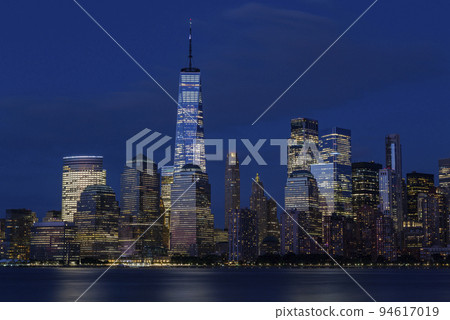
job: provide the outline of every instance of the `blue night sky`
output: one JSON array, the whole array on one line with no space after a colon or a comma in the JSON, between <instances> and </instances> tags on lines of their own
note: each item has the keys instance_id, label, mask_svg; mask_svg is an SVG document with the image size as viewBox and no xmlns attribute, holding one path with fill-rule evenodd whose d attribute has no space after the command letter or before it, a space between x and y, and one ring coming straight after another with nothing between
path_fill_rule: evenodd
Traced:
<instances>
[{"instance_id":1,"label":"blue night sky","mask_svg":"<svg viewBox=\"0 0 450 320\"><path fill-rule=\"evenodd\" d=\"M255 142L260 138L289 138L291 117L309 117L317 119L321 129L337 126L353 130L353 161L376 161L384 164L384 135L399 132L402 141L404 174L413 170L437 174L437 159L450 157L449 120L450 40L450 1L381 0L253 127L252 122L371 4L372 0L212 1L79 0L82 5L176 98L178 87L178 73L187 63L187 46L188 19L192 18L194 26L194 64L202 70L206 138L247 138ZM62 156L71 155L104 155L108 183L119 193L119 179L125 160L125 140L146 127L170 136L175 134L176 106L71 0L7 0L0 3L0 151L0 216L8 208L31 208L41 216L49 209L61 209ZM282 204L287 168L278 165L278 148L266 144L260 151L269 165L241 167L242 203L247 206L252 177L258 172L268 191ZM212 188L212 209L219 227L223 225L224 162L207 162ZM247 154L241 143L239 149L241 162Z\"/></svg>"}]
</instances>

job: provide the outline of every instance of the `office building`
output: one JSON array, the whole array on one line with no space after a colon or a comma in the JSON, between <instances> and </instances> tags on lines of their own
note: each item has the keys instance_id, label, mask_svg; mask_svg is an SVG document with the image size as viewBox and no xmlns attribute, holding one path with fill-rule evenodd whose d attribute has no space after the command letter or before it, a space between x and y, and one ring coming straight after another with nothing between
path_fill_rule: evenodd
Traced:
<instances>
[{"instance_id":1,"label":"office building","mask_svg":"<svg viewBox=\"0 0 450 320\"><path fill-rule=\"evenodd\" d=\"M81 193L77 211L74 216L74 221L77 228L77 235L76 240L80 245L80 259L85 262L90 261L112 261L118 258L120 254L118 248L118 232L119 208L115 193L111 187L104 185L90 185Z\"/></svg>"},{"instance_id":2,"label":"office building","mask_svg":"<svg viewBox=\"0 0 450 320\"><path fill-rule=\"evenodd\" d=\"M190 28L189 41L189 66L181 70L179 79L178 106L175 143L174 172L176 173L181 171L183 167L187 164L195 165L199 166L202 172L206 172L204 137L203 108L201 80L201 74L200 69L192 66L192 28Z\"/></svg>"},{"instance_id":3,"label":"office building","mask_svg":"<svg viewBox=\"0 0 450 320\"><path fill-rule=\"evenodd\" d=\"M81 194L87 186L94 185L106 185L106 172L103 168L103 157L99 156L72 156L63 158L62 196L62 216L64 221L70 222L74 222L74 215L77 210L77 205Z\"/></svg>"},{"instance_id":4,"label":"office building","mask_svg":"<svg viewBox=\"0 0 450 320\"><path fill-rule=\"evenodd\" d=\"M228 233L229 255L229 261L237 263L241 262L250 263L255 262L259 254L258 225L257 213L249 208L241 208L243 209L233 211L230 216Z\"/></svg>"},{"instance_id":5,"label":"office building","mask_svg":"<svg viewBox=\"0 0 450 320\"><path fill-rule=\"evenodd\" d=\"M433 174L429 174L414 172L407 174L407 193L408 215L408 225L417 224L421 224L421 219L418 213L418 204L417 197L419 193L431 194L435 193L434 178Z\"/></svg>"},{"instance_id":6,"label":"office building","mask_svg":"<svg viewBox=\"0 0 450 320\"><path fill-rule=\"evenodd\" d=\"M80 248L79 243L76 242L76 228L74 223L59 221L50 221L46 222L35 223L31 230L31 261L47 262L51 262L66 265L73 263L78 263L80 258Z\"/></svg>"},{"instance_id":7,"label":"office building","mask_svg":"<svg viewBox=\"0 0 450 320\"><path fill-rule=\"evenodd\" d=\"M239 161L236 152L231 152L227 154L225 173L225 229L228 229L229 217L230 213L236 210L240 210L240 176Z\"/></svg>"},{"instance_id":8,"label":"office building","mask_svg":"<svg viewBox=\"0 0 450 320\"><path fill-rule=\"evenodd\" d=\"M130 161L125 168L121 176L121 196L120 201L121 209L120 214L119 239L121 252L127 251L123 256L127 258L139 261L142 261L166 254L163 242L164 221L160 216L160 178L157 172L157 165L143 155ZM137 240L138 240L132 247L131 245ZM153 226L147 230L150 225Z\"/></svg>"},{"instance_id":9,"label":"office building","mask_svg":"<svg viewBox=\"0 0 450 320\"><path fill-rule=\"evenodd\" d=\"M163 222L164 226L163 233L163 243L165 248L170 249L170 240L169 233L170 223L171 201L171 189L173 182L174 166L165 166L161 168L161 199L163 207L161 212L164 213Z\"/></svg>"},{"instance_id":10,"label":"office building","mask_svg":"<svg viewBox=\"0 0 450 320\"><path fill-rule=\"evenodd\" d=\"M319 145L318 122L319 121L305 118L297 118L291 120L291 134L288 147L288 175L295 171L302 170L310 170L310 165L319 162L320 153L319 152Z\"/></svg>"},{"instance_id":11,"label":"office building","mask_svg":"<svg viewBox=\"0 0 450 320\"><path fill-rule=\"evenodd\" d=\"M32 225L38 221L35 213L28 209L6 209L5 230L5 234L6 256L8 259L12 259L25 261L30 259L31 231Z\"/></svg>"},{"instance_id":12,"label":"office building","mask_svg":"<svg viewBox=\"0 0 450 320\"><path fill-rule=\"evenodd\" d=\"M356 215L365 206L370 206L372 209L377 210L380 203L379 194L379 172L382 168L382 165L374 162L360 162L352 164L352 203L353 211Z\"/></svg>"},{"instance_id":13,"label":"office building","mask_svg":"<svg viewBox=\"0 0 450 320\"><path fill-rule=\"evenodd\" d=\"M401 231L403 223L403 218L400 214L398 207L398 202L399 198L396 192L397 184L397 179L398 177L395 172L391 169L387 168L388 169L381 169L379 172L379 181L380 203L380 210L383 215L390 218L393 222L393 226L395 231Z\"/></svg>"},{"instance_id":14,"label":"office building","mask_svg":"<svg viewBox=\"0 0 450 320\"><path fill-rule=\"evenodd\" d=\"M263 182L260 179L258 173L252 183L250 201L250 210L256 212L258 224L258 244L261 244L264 239L267 235L267 222L268 222L267 200L265 195Z\"/></svg>"},{"instance_id":15,"label":"office building","mask_svg":"<svg viewBox=\"0 0 450 320\"><path fill-rule=\"evenodd\" d=\"M172 204L170 223L170 251L172 255L203 256L210 254L214 251L214 218L210 210L211 200L211 188L208 180L208 176L199 166L191 164L186 164L180 172L175 172L171 195L172 199L178 200Z\"/></svg>"}]
</instances>

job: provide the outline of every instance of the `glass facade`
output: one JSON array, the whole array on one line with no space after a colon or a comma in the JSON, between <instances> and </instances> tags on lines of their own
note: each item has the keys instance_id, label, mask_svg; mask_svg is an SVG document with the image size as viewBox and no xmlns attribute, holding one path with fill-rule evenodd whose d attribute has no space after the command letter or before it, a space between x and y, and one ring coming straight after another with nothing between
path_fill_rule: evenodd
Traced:
<instances>
[{"instance_id":1,"label":"glass facade","mask_svg":"<svg viewBox=\"0 0 450 320\"><path fill-rule=\"evenodd\" d=\"M6 209L5 228L5 243L6 257L9 259L26 260L30 259L31 230L34 223L38 221L35 213L28 209Z\"/></svg>"},{"instance_id":2,"label":"glass facade","mask_svg":"<svg viewBox=\"0 0 450 320\"><path fill-rule=\"evenodd\" d=\"M318 162L317 155L318 157L319 143L318 122L319 121L305 118L297 118L291 120L291 135L288 147L288 175L297 170L310 170L310 165Z\"/></svg>"},{"instance_id":3,"label":"glass facade","mask_svg":"<svg viewBox=\"0 0 450 320\"><path fill-rule=\"evenodd\" d=\"M211 192L207 174L201 170L199 166L191 164L186 164L180 172L175 172L171 195L172 202L172 206L170 222L170 254L175 255L204 256L213 252L214 248L214 218L210 210L211 200Z\"/></svg>"},{"instance_id":4,"label":"glass facade","mask_svg":"<svg viewBox=\"0 0 450 320\"><path fill-rule=\"evenodd\" d=\"M174 169L175 172L180 172L184 165L189 164L193 164L197 165L201 168L202 172L206 172L205 150L204 141L203 112L201 88L201 74L199 69L193 68L185 68L180 72L178 105L175 148Z\"/></svg>"},{"instance_id":5,"label":"glass facade","mask_svg":"<svg viewBox=\"0 0 450 320\"><path fill-rule=\"evenodd\" d=\"M72 262L77 263L80 257L79 253L80 247L76 240L76 228L74 223L59 221L47 222L35 223L31 232L31 260L37 261L54 262L67 265Z\"/></svg>"},{"instance_id":6,"label":"glass facade","mask_svg":"<svg viewBox=\"0 0 450 320\"><path fill-rule=\"evenodd\" d=\"M379 200L379 172L382 168L382 165L374 162L359 162L352 164L352 203L353 211L356 215L364 205L370 206L374 210L378 210Z\"/></svg>"},{"instance_id":7,"label":"glass facade","mask_svg":"<svg viewBox=\"0 0 450 320\"><path fill-rule=\"evenodd\" d=\"M136 244L128 250L124 256L132 259L141 261L155 257L164 254L163 235L164 219L156 220L161 216L160 207L160 178L157 172L157 165L143 156L142 160L134 160L126 166L121 176L121 197L120 228L119 233L120 249L123 253L135 241L143 234ZM145 233L146 229L153 224L153 226Z\"/></svg>"},{"instance_id":8,"label":"glass facade","mask_svg":"<svg viewBox=\"0 0 450 320\"><path fill-rule=\"evenodd\" d=\"M71 157L63 157L63 163L62 194L62 216L64 221L73 222L74 220L74 215L77 210L77 203L79 200L81 194L87 186L94 185L106 185L106 172L103 168L103 157L99 156L75 156Z\"/></svg>"},{"instance_id":9,"label":"glass facade","mask_svg":"<svg viewBox=\"0 0 450 320\"><path fill-rule=\"evenodd\" d=\"M120 255L118 249L118 230L119 208L115 193L111 187L103 185L93 185L88 187L81 193L78 205L78 209L74 217L74 221L77 228L77 235L76 239L80 246L80 258L87 260L97 260L108 261L115 260Z\"/></svg>"},{"instance_id":10,"label":"glass facade","mask_svg":"<svg viewBox=\"0 0 450 320\"><path fill-rule=\"evenodd\" d=\"M414 223L421 223L421 217L419 217L418 208L417 195L420 193L430 194L431 193L435 193L434 179L434 175L422 173L413 172L407 174L407 193L408 215L408 221L410 225Z\"/></svg>"},{"instance_id":11,"label":"glass facade","mask_svg":"<svg viewBox=\"0 0 450 320\"><path fill-rule=\"evenodd\" d=\"M231 212L235 211L240 209L240 176L239 161L236 152L227 153L227 157L225 171L225 229L228 229L229 219Z\"/></svg>"},{"instance_id":12,"label":"glass facade","mask_svg":"<svg viewBox=\"0 0 450 320\"><path fill-rule=\"evenodd\" d=\"M381 169L379 172L379 181L380 203L380 210L383 215L392 219L394 228L397 232L402 229L403 220L401 215L398 209L398 198L396 193L397 183L397 175L393 170L389 169Z\"/></svg>"}]
</instances>

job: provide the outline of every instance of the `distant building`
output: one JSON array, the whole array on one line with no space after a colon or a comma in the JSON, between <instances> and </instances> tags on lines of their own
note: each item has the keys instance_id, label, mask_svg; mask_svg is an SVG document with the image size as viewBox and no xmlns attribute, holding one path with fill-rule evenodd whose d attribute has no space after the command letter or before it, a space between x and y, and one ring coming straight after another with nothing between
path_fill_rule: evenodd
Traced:
<instances>
[{"instance_id":1,"label":"distant building","mask_svg":"<svg viewBox=\"0 0 450 320\"><path fill-rule=\"evenodd\" d=\"M375 222L375 249L373 257L373 261L385 261L392 262L397 260L397 252L395 235L394 222L392 218L384 214L377 214Z\"/></svg>"},{"instance_id":2,"label":"distant building","mask_svg":"<svg viewBox=\"0 0 450 320\"><path fill-rule=\"evenodd\" d=\"M302 170L310 170L310 165L318 162L317 156L319 155L319 145L318 122L317 120L302 118L291 119L291 135L288 148L288 175L295 171Z\"/></svg>"},{"instance_id":3,"label":"distant building","mask_svg":"<svg viewBox=\"0 0 450 320\"><path fill-rule=\"evenodd\" d=\"M360 162L352 164L352 201L353 211L356 215L363 206L370 206L373 210L377 210L380 203L379 192L379 172L382 168L382 165L374 162Z\"/></svg>"},{"instance_id":4,"label":"distant building","mask_svg":"<svg viewBox=\"0 0 450 320\"><path fill-rule=\"evenodd\" d=\"M171 190L173 182L173 178L174 168L173 166L165 166L161 168L161 198L163 206L164 213L163 222L164 220L163 239L164 247L168 249L170 248L170 241L169 232L170 226L171 200Z\"/></svg>"},{"instance_id":5,"label":"distant building","mask_svg":"<svg viewBox=\"0 0 450 320\"><path fill-rule=\"evenodd\" d=\"M257 173L256 177L252 183L250 201L250 210L256 212L258 225L258 247L267 235L268 212L267 209L267 199L265 195L263 182L260 179Z\"/></svg>"},{"instance_id":6,"label":"distant building","mask_svg":"<svg viewBox=\"0 0 450 320\"><path fill-rule=\"evenodd\" d=\"M115 193L111 187L103 185L93 185L88 187L81 193L77 211L74 217L74 221L77 228L77 235L76 240L80 245L80 259L95 260L109 261L114 260L119 257L118 242L118 230L119 208Z\"/></svg>"},{"instance_id":7,"label":"distant building","mask_svg":"<svg viewBox=\"0 0 450 320\"><path fill-rule=\"evenodd\" d=\"M157 172L157 166L152 161L141 155L129 162L125 168L121 176L121 204L119 232L120 251L123 252L129 248L124 257L135 260L140 261L163 255L167 252L164 250L163 237L164 221L160 216L160 178ZM132 247L131 245L137 240L138 240ZM147 230L150 225L153 226Z\"/></svg>"},{"instance_id":8,"label":"distant building","mask_svg":"<svg viewBox=\"0 0 450 320\"><path fill-rule=\"evenodd\" d=\"M394 175L393 182L394 182L393 189L393 202L395 202L395 211L392 216L394 223L395 230L399 232L401 231L406 209L404 206L405 205L405 201L403 193L402 164L402 147L400 141L400 136L397 134L391 134L386 136L385 141L386 168L391 170L393 177Z\"/></svg>"},{"instance_id":9,"label":"distant building","mask_svg":"<svg viewBox=\"0 0 450 320\"><path fill-rule=\"evenodd\" d=\"M236 152L231 152L227 154L226 166L225 171L225 229L228 229L229 225L229 217L230 213L236 210L240 210L240 176L239 161Z\"/></svg>"},{"instance_id":10,"label":"distant building","mask_svg":"<svg viewBox=\"0 0 450 320\"><path fill-rule=\"evenodd\" d=\"M420 193L430 194L435 192L434 180L434 176L431 174L413 172L407 174L407 192L408 214L408 220L416 223L420 222L420 218L418 214L418 208L417 195Z\"/></svg>"},{"instance_id":11,"label":"distant building","mask_svg":"<svg viewBox=\"0 0 450 320\"><path fill-rule=\"evenodd\" d=\"M203 256L213 253L214 249L214 217L211 212L211 191L207 173L202 172L199 166L191 164L186 164L180 172L175 172L172 188L171 199L177 201L172 203L170 223L170 251L172 255Z\"/></svg>"},{"instance_id":12,"label":"distant building","mask_svg":"<svg viewBox=\"0 0 450 320\"><path fill-rule=\"evenodd\" d=\"M279 240L280 238L280 226L279 222L278 217L277 205L274 199L270 198L268 198L266 202L267 214L267 236L272 237L274 237Z\"/></svg>"},{"instance_id":13,"label":"distant building","mask_svg":"<svg viewBox=\"0 0 450 320\"><path fill-rule=\"evenodd\" d=\"M214 238L215 254L220 255L224 255L228 256L228 230L220 229L214 229Z\"/></svg>"},{"instance_id":14,"label":"distant building","mask_svg":"<svg viewBox=\"0 0 450 320\"><path fill-rule=\"evenodd\" d=\"M333 165L330 173L331 186L329 191L332 195L333 201L333 206L331 212L348 216L352 216L352 178L351 155L351 130L334 127L333 129L322 131L320 138L320 151L324 163ZM319 188L323 193L326 186L320 183L318 178ZM313 170L316 170L311 167L311 172L314 174ZM316 168L318 165L314 165Z\"/></svg>"},{"instance_id":15,"label":"distant building","mask_svg":"<svg viewBox=\"0 0 450 320\"><path fill-rule=\"evenodd\" d=\"M77 204L80 199L80 196L87 186L94 185L106 185L106 172L103 168L103 156L73 156L71 157L64 157L63 160L62 197L62 216L64 221L73 222L74 220L74 215L77 210Z\"/></svg>"},{"instance_id":16,"label":"distant building","mask_svg":"<svg viewBox=\"0 0 450 320\"><path fill-rule=\"evenodd\" d=\"M398 185L397 182L398 177L392 169L381 169L379 173L379 179L380 201L380 210L383 215L392 219L395 232L399 232L402 230L403 222L403 218L400 211L398 201L402 199L398 195L396 189Z\"/></svg>"},{"instance_id":17,"label":"distant building","mask_svg":"<svg viewBox=\"0 0 450 320\"><path fill-rule=\"evenodd\" d=\"M26 260L30 260L31 231L32 225L38 221L35 213L28 209L7 209L6 212L5 227L6 257L9 259Z\"/></svg>"},{"instance_id":18,"label":"distant building","mask_svg":"<svg viewBox=\"0 0 450 320\"><path fill-rule=\"evenodd\" d=\"M344 256L345 246L344 234L345 230L345 218L343 215L333 214L332 216L328 215L323 217L323 247L330 255L335 256Z\"/></svg>"},{"instance_id":19,"label":"distant building","mask_svg":"<svg viewBox=\"0 0 450 320\"><path fill-rule=\"evenodd\" d=\"M258 221L256 212L247 208L233 211L230 216L228 233L229 255L229 261L234 262L239 262L250 263L256 261L259 253L258 250L259 246L258 235Z\"/></svg>"},{"instance_id":20,"label":"distant building","mask_svg":"<svg viewBox=\"0 0 450 320\"><path fill-rule=\"evenodd\" d=\"M420 193L417 195L418 215L419 219L423 224L423 231L424 235L423 240L423 247L429 247L441 245L440 241L439 232L439 202L437 194L428 194Z\"/></svg>"},{"instance_id":21,"label":"distant building","mask_svg":"<svg viewBox=\"0 0 450 320\"><path fill-rule=\"evenodd\" d=\"M320 240L322 233L322 217L319 210L319 190L315 179L311 172L303 170L293 172L289 177L285 189L285 208L288 212L293 210L298 217L298 222L302 221L302 226L315 240L320 242ZM300 236L304 237L304 232ZM283 229L285 226L281 225Z\"/></svg>"},{"instance_id":22,"label":"distant building","mask_svg":"<svg viewBox=\"0 0 450 320\"><path fill-rule=\"evenodd\" d=\"M76 240L76 228L74 223L59 221L47 222L35 223L32 228L31 235L31 260L43 262L55 262L66 265L72 262L79 262L80 256L80 247Z\"/></svg>"},{"instance_id":23,"label":"distant building","mask_svg":"<svg viewBox=\"0 0 450 320\"><path fill-rule=\"evenodd\" d=\"M307 230L311 230L310 224L310 220L308 219L307 212L291 209L281 213L281 254L285 255L289 253L298 254L313 254L320 253L320 249L316 243L316 236L314 236Z\"/></svg>"},{"instance_id":24,"label":"distant building","mask_svg":"<svg viewBox=\"0 0 450 320\"><path fill-rule=\"evenodd\" d=\"M59 222L63 221L62 216L62 212L58 210L50 210L52 211L48 211L43 219L43 222Z\"/></svg>"},{"instance_id":25,"label":"distant building","mask_svg":"<svg viewBox=\"0 0 450 320\"><path fill-rule=\"evenodd\" d=\"M6 226L5 219L0 219L0 259L4 258L5 256L6 251L5 240L5 232Z\"/></svg>"}]
</instances>

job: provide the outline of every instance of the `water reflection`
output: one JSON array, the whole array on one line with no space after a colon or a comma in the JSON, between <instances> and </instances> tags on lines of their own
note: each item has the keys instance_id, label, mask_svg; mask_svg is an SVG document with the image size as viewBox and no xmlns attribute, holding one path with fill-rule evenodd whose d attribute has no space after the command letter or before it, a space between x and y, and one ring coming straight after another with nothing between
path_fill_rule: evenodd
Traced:
<instances>
[{"instance_id":1,"label":"water reflection","mask_svg":"<svg viewBox=\"0 0 450 320\"><path fill-rule=\"evenodd\" d=\"M228 269L224 268L212 269L167 268L137 269L117 269L112 268L81 300L85 301L244 301L370 301L361 289L339 269ZM0 268L0 301L75 301L78 297L105 269L99 268ZM379 301L450 301L450 271L446 270L350 269L350 273Z\"/></svg>"}]
</instances>

